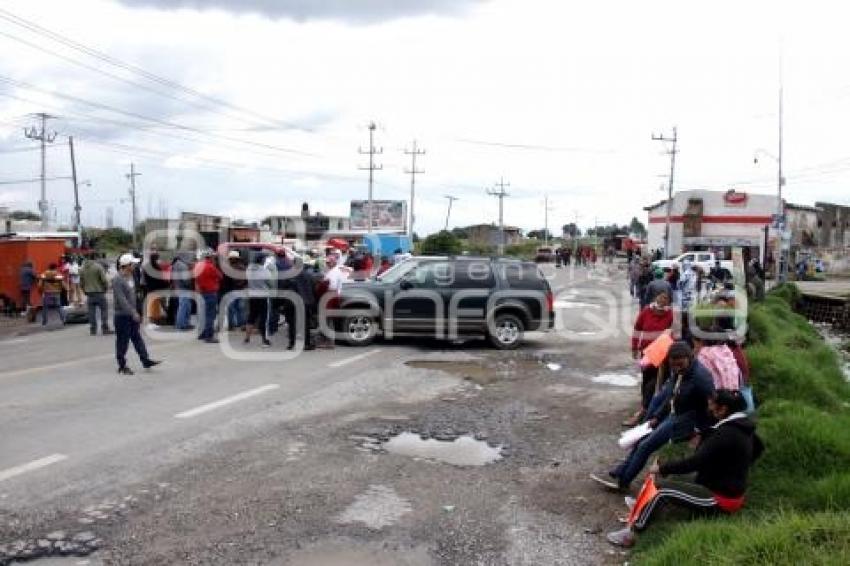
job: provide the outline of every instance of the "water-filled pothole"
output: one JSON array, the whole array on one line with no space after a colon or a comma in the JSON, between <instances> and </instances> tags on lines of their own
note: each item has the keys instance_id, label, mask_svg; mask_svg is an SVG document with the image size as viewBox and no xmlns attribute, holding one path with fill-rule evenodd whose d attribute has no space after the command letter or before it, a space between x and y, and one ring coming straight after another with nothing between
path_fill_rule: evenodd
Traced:
<instances>
[{"instance_id":1,"label":"water-filled pothole","mask_svg":"<svg viewBox=\"0 0 850 566\"><path fill-rule=\"evenodd\" d=\"M452 440L439 440L432 438L423 439L419 434L409 432L403 432L382 443L371 442L369 448L373 450L380 450L392 454L440 462L456 466L481 466L495 462L502 459L502 446L492 447L486 441L477 439L473 436L469 435L460 436Z\"/></svg>"}]
</instances>

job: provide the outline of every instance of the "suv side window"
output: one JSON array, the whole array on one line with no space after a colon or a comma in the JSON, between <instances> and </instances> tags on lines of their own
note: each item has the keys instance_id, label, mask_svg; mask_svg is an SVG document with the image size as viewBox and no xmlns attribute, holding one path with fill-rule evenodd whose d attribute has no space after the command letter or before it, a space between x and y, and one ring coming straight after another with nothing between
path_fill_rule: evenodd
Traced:
<instances>
[{"instance_id":1,"label":"suv side window","mask_svg":"<svg viewBox=\"0 0 850 566\"><path fill-rule=\"evenodd\" d=\"M694 254L686 254L681 257L681 261L685 261L694 262L695 259Z\"/></svg>"},{"instance_id":2,"label":"suv side window","mask_svg":"<svg viewBox=\"0 0 850 566\"><path fill-rule=\"evenodd\" d=\"M435 288L439 289L453 286L455 279L455 270L453 264L447 261L433 261L419 264L415 269L405 275L404 279L412 282L418 288Z\"/></svg>"},{"instance_id":3,"label":"suv side window","mask_svg":"<svg viewBox=\"0 0 850 566\"><path fill-rule=\"evenodd\" d=\"M532 264L523 264L518 263L514 264L499 265L499 267L509 288L521 290L542 290L545 286L545 280L542 273L536 265Z\"/></svg>"},{"instance_id":4,"label":"suv side window","mask_svg":"<svg viewBox=\"0 0 850 566\"><path fill-rule=\"evenodd\" d=\"M709 262L711 259L711 254L707 253L700 253L702 254L698 254L698 262Z\"/></svg>"},{"instance_id":5,"label":"suv side window","mask_svg":"<svg viewBox=\"0 0 850 566\"><path fill-rule=\"evenodd\" d=\"M461 289L490 289L495 287L495 279L491 265L489 260L464 260L455 262L454 267L454 274L455 276L454 287Z\"/></svg>"}]
</instances>

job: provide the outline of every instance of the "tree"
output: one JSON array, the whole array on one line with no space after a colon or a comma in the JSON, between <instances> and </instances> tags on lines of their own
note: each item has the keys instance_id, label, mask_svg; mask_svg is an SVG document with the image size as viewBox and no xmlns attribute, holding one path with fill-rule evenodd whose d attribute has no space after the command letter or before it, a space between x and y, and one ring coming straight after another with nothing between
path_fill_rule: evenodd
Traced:
<instances>
[{"instance_id":1,"label":"tree","mask_svg":"<svg viewBox=\"0 0 850 566\"><path fill-rule=\"evenodd\" d=\"M533 230L528 232L527 237L530 238L540 240L552 239L552 234L549 230L539 229L537 230Z\"/></svg>"},{"instance_id":2,"label":"tree","mask_svg":"<svg viewBox=\"0 0 850 566\"><path fill-rule=\"evenodd\" d=\"M89 246L100 252L107 252L126 251L132 246L132 237L131 233L121 228L112 228L103 230L91 229L84 230L83 239L88 241Z\"/></svg>"},{"instance_id":3,"label":"tree","mask_svg":"<svg viewBox=\"0 0 850 566\"><path fill-rule=\"evenodd\" d=\"M15 210L10 213L9 216L10 219L18 221L37 221L41 219L41 216L38 214L30 211L20 210Z\"/></svg>"},{"instance_id":4,"label":"tree","mask_svg":"<svg viewBox=\"0 0 850 566\"><path fill-rule=\"evenodd\" d=\"M455 255L461 254L462 249L462 244L460 240L449 231L443 230L438 233L430 235L423 240L420 248L422 254Z\"/></svg>"},{"instance_id":5,"label":"tree","mask_svg":"<svg viewBox=\"0 0 850 566\"><path fill-rule=\"evenodd\" d=\"M456 227L451 230L451 234L460 239L469 239L468 228L466 227Z\"/></svg>"},{"instance_id":6,"label":"tree","mask_svg":"<svg viewBox=\"0 0 850 566\"><path fill-rule=\"evenodd\" d=\"M637 236L642 239L645 239L647 235L647 230L644 224L635 217L633 217L630 223L629 228L629 232Z\"/></svg>"},{"instance_id":7,"label":"tree","mask_svg":"<svg viewBox=\"0 0 850 566\"><path fill-rule=\"evenodd\" d=\"M562 232L565 237L574 238L579 237L583 234L575 223L569 223L562 226Z\"/></svg>"}]
</instances>

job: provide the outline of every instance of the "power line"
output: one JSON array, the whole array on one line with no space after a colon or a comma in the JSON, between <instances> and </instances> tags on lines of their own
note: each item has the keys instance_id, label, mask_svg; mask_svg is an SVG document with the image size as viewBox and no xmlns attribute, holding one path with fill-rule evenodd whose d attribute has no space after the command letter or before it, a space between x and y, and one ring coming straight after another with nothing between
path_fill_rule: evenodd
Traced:
<instances>
[{"instance_id":1,"label":"power line","mask_svg":"<svg viewBox=\"0 0 850 566\"><path fill-rule=\"evenodd\" d=\"M242 144L270 149L281 152L315 157L315 154L289 148L236 138L219 134L213 134L191 126L167 121L120 109L109 105L38 87L27 82L0 75L0 82L28 90L60 98L95 108L123 115L177 129L210 136Z\"/></svg>"},{"instance_id":2,"label":"power line","mask_svg":"<svg viewBox=\"0 0 850 566\"><path fill-rule=\"evenodd\" d=\"M39 183L43 180L40 176L35 178L26 179L8 180L0 180L0 185L15 185L24 184ZM44 178L44 181L49 182L59 180L68 180L72 178L68 176L55 176L53 177L48 177Z\"/></svg>"},{"instance_id":3,"label":"power line","mask_svg":"<svg viewBox=\"0 0 850 566\"><path fill-rule=\"evenodd\" d=\"M74 40L57 32L52 31L0 7L0 18L58 43L106 63L138 75L149 81L183 92L197 98L206 100L216 105L223 106L247 116L253 116L255 121L278 124L288 128L309 130L305 128L266 116L249 109L244 108L219 98L198 91L173 80L162 77L139 67L125 62Z\"/></svg>"},{"instance_id":4,"label":"power line","mask_svg":"<svg viewBox=\"0 0 850 566\"><path fill-rule=\"evenodd\" d=\"M417 170L416 163L417 157L426 154L426 150L417 148L417 141L414 139L412 143L412 149L410 150L405 149L404 153L411 156L411 169L405 169L405 174L410 174L411 178L409 214L410 214L409 227L408 232L411 240L413 236L415 216L415 212L414 208L415 204L415 180L417 174L424 174L425 170Z\"/></svg>"}]
</instances>

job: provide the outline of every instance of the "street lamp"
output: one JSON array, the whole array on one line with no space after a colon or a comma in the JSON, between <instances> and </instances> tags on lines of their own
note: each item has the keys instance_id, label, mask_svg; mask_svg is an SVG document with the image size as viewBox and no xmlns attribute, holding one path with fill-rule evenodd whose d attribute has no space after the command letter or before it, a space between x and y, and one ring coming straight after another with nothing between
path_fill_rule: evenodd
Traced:
<instances>
[{"instance_id":1,"label":"street lamp","mask_svg":"<svg viewBox=\"0 0 850 566\"><path fill-rule=\"evenodd\" d=\"M755 149L753 160L754 164L759 164L759 156L766 156L773 160L777 165L777 210L775 223L777 231L777 250L776 261L778 261L776 272L777 276L777 280L781 283L787 279L787 258L784 258L784 253L782 247L782 237L785 226L784 209L782 197L782 189L786 181L782 171L782 159L781 154L777 156L763 148Z\"/></svg>"}]
</instances>

